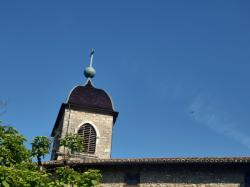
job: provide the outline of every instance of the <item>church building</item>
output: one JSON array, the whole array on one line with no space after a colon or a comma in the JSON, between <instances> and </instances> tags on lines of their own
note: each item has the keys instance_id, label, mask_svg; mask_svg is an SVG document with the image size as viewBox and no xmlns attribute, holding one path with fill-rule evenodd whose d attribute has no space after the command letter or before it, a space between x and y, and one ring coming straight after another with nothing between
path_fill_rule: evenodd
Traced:
<instances>
[{"instance_id":1,"label":"church building","mask_svg":"<svg viewBox=\"0 0 250 187\"><path fill-rule=\"evenodd\" d=\"M112 144L112 132L118 115L110 95L104 90L95 87L92 80L95 75L95 70L92 65L94 51L92 51L90 57L90 66L85 69L84 73L87 79L85 84L76 86L71 90L65 103L62 103L51 134L54 139L51 161L44 163L44 166L48 168L63 166L65 160L65 156L68 150L60 145L60 139L70 133L79 135L84 138L82 143L84 148L83 152L73 154L67 157L67 164L71 167L84 170L87 168L99 169L103 177L102 186L105 187L195 187L250 187L250 157L211 157L165 158L129 158L125 159L115 158L111 158Z\"/></svg>"}]
</instances>

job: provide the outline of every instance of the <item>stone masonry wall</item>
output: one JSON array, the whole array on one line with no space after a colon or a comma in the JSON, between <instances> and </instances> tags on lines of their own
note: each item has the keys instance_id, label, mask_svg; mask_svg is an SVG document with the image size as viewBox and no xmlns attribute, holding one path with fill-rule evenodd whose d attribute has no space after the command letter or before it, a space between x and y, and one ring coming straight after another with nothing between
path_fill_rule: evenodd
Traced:
<instances>
[{"instance_id":1,"label":"stone masonry wall","mask_svg":"<svg viewBox=\"0 0 250 187\"><path fill-rule=\"evenodd\" d=\"M92 125L95 129L97 134L96 146L96 150L94 155L98 158L105 159L109 159L111 156L112 133L113 123L113 117L109 115L94 113L85 111L73 110L66 109L63 121L63 125L61 139L65 136L67 132L70 133L77 133L78 130L83 124L88 123ZM63 153L65 149L61 146L58 150Z\"/></svg>"},{"instance_id":2,"label":"stone masonry wall","mask_svg":"<svg viewBox=\"0 0 250 187\"><path fill-rule=\"evenodd\" d=\"M111 184L102 184L101 187L241 187L241 185L240 184L226 183L206 183L196 184L178 183L147 183L141 184L137 186L136 185L132 186L133 185L127 185L123 183L117 184L113 184L109 183Z\"/></svg>"},{"instance_id":3,"label":"stone masonry wall","mask_svg":"<svg viewBox=\"0 0 250 187\"><path fill-rule=\"evenodd\" d=\"M244 173L239 170L215 169L206 168L199 169L190 167L190 168L184 166L183 169L179 168L180 169L158 168L159 169L145 168L140 171L140 184L135 186L129 186L124 183L124 179L125 173L135 170L136 172L136 168L128 170L121 169L115 170L103 171L103 182L102 187L245 187L244 182Z\"/></svg>"}]
</instances>

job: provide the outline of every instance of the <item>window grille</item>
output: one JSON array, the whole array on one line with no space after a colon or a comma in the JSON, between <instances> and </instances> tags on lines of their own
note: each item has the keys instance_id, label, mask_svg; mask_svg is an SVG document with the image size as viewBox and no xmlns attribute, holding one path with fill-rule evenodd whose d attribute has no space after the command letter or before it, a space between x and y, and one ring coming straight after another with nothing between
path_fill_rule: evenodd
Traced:
<instances>
[{"instance_id":1,"label":"window grille","mask_svg":"<svg viewBox=\"0 0 250 187\"><path fill-rule=\"evenodd\" d=\"M138 173L128 173L126 174L125 175L125 179L124 177L125 181L125 185L126 184L125 186L131 186L131 187L134 186L138 186L140 182L140 174Z\"/></svg>"},{"instance_id":2,"label":"window grille","mask_svg":"<svg viewBox=\"0 0 250 187\"><path fill-rule=\"evenodd\" d=\"M87 123L87 124L82 125L78 131L78 135L82 137L83 139L84 152L91 154L94 154L95 153L96 143L96 132L92 125L91 125Z\"/></svg>"},{"instance_id":3,"label":"window grille","mask_svg":"<svg viewBox=\"0 0 250 187\"><path fill-rule=\"evenodd\" d=\"M250 187L250 172L249 172L245 174L245 187Z\"/></svg>"}]
</instances>

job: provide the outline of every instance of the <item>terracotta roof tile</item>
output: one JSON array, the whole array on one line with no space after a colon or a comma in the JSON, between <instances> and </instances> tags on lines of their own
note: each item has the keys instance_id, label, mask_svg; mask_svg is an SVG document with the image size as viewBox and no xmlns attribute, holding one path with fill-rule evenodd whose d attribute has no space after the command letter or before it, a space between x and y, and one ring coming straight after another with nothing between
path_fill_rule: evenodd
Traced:
<instances>
[{"instance_id":1,"label":"terracotta roof tile","mask_svg":"<svg viewBox=\"0 0 250 187\"><path fill-rule=\"evenodd\" d=\"M105 159L93 159L87 158L83 159L80 161L75 161L71 160L67 161L68 166L69 165L123 165L142 164L193 164L195 163L200 164L204 163L205 164L214 164L218 163L227 164L248 163L250 163L250 157L189 157L187 158L133 158ZM56 161L49 161L44 163L45 166L56 166L63 165L63 161L62 160L58 161L54 160Z\"/></svg>"}]
</instances>

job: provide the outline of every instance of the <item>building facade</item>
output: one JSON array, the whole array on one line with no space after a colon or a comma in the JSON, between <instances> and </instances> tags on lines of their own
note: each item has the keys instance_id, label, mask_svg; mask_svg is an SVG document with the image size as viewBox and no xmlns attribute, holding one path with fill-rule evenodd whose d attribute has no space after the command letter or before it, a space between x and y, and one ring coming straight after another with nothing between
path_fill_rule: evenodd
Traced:
<instances>
[{"instance_id":1,"label":"building facade","mask_svg":"<svg viewBox=\"0 0 250 187\"><path fill-rule=\"evenodd\" d=\"M94 158L107 159L111 158L112 134L112 129L118 114L114 109L111 98L109 96L104 90L98 89L94 87L90 78L84 86L79 85L72 89L70 93L66 102L62 104L53 129L51 135L54 139L53 150L51 160L63 159L61 155L67 154L67 150L63 147L59 145L60 139L64 137L67 134L78 134L84 138L83 146L85 150L77 156L82 157L90 157Z\"/></svg>"},{"instance_id":2,"label":"building facade","mask_svg":"<svg viewBox=\"0 0 250 187\"><path fill-rule=\"evenodd\" d=\"M71 154L66 161L69 166L75 168L84 170L88 168L95 168L101 170L103 177L102 186L107 187L141 186L150 187L244 187L250 187L250 157L203 158L151 158L129 159L117 159L111 158L112 144L112 132L118 113L115 109L111 98L105 91L94 87L92 81L96 71L92 68L93 53L92 51L90 66L85 69L85 75L87 79L85 85L80 85L73 88L70 93L65 103L62 104L60 109L51 135L54 139L51 161L44 164L45 167L57 167L65 164L65 155L68 155L68 150L60 145L60 139L64 137L68 134L77 134L83 137L83 152Z\"/></svg>"}]
</instances>

